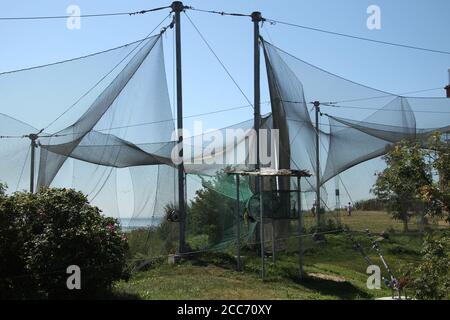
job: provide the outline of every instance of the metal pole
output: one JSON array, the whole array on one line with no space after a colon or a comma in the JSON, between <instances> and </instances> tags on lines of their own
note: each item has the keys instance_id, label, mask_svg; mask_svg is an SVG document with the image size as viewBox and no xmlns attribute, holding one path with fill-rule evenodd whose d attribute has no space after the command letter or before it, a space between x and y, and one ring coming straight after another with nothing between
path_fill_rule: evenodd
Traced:
<instances>
[{"instance_id":1,"label":"metal pole","mask_svg":"<svg viewBox=\"0 0 450 320\"><path fill-rule=\"evenodd\" d=\"M340 215L340 209L341 205L340 200L340 193L338 176L336 176L335 179L335 208L337 221L340 223L341 222Z\"/></svg>"},{"instance_id":2,"label":"metal pole","mask_svg":"<svg viewBox=\"0 0 450 320\"><path fill-rule=\"evenodd\" d=\"M272 240L272 261L275 265L276 258L276 254L275 231L275 227L273 218L271 222Z\"/></svg>"},{"instance_id":3,"label":"metal pole","mask_svg":"<svg viewBox=\"0 0 450 320\"><path fill-rule=\"evenodd\" d=\"M319 120L320 104L319 100L314 102L315 112L315 116L316 138L316 168L315 172L316 176L316 222L318 230L320 227L320 206L321 202L320 195L320 157L319 153L320 149L319 148L320 144L319 129Z\"/></svg>"},{"instance_id":4,"label":"metal pole","mask_svg":"<svg viewBox=\"0 0 450 320\"><path fill-rule=\"evenodd\" d=\"M298 209L297 207L298 215L298 228L299 248L299 278L302 279L303 275L303 244L301 235L302 231L301 202L301 186L300 181L301 183L301 178L297 176L297 203Z\"/></svg>"},{"instance_id":5,"label":"metal pole","mask_svg":"<svg viewBox=\"0 0 450 320\"><path fill-rule=\"evenodd\" d=\"M261 12L253 12L251 15L254 26L254 128L256 132L256 164L255 168L258 172L260 168L260 141L259 132L261 120L260 107L260 58L259 37L260 35L259 24L262 20ZM261 262L261 275L263 279L265 275L264 256L264 229L263 214L262 179L261 175L256 177L255 191L260 194L260 220Z\"/></svg>"},{"instance_id":6,"label":"metal pole","mask_svg":"<svg viewBox=\"0 0 450 320\"><path fill-rule=\"evenodd\" d=\"M237 271L241 271L241 265L240 246L241 246L240 239L240 220L241 222L240 215L240 181L239 174L236 174L236 193L237 191L236 198L236 216L237 226L236 224L237 232Z\"/></svg>"},{"instance_id":7,"label":"metal pole","mask_svg":"<svg viewBox=\"0 0 450 320\"><path fill-rule=\"evenodd\" d=\"M445 87L446 91L446 97L449 98L450 98L450 68L448 71L449 81L447 86Z\"/></svg>"},{"instance_id":8,"label":"metal pole","mask_svg":"<svg viewBox=\"0 0 450 320\"><path fill-rule=\"evenodd\" d=\"M262 20L261 12L253 12L251 15L254 26L254 90L254 129L256 132L256 170L260 169L260 147L259 143L260 139L259 132L261 121L260 98L260 56L259 37L260 35L259 24Z\"/></svg>"},{"instance_id":9,"label":"metal pole","mask_svg":"<svg viewBox=\"0 0 450 320\"><path fill-rule=\"evenodd\" d=\"M179 1L174 1L171 6L172 10L175 14L176 59L177 105L177 119L178 139L178 143L181 148L179 156L183 159L183 151L182 147L183 141L183 118L182 95L182 79L181 56L181 33L180 14L184 9L183 3ZM182 254L185 250L185 224L186 220L185 199L185 176L183 160L182 162L178 166L178 198L179 220L179 246L178 250Z\"/></svg>"},{"instance_id":10,"label":"metal pole","mask_svg":"<svg viewBox=\"0 0 450 320\"><path fill-rule=\"evenodd\" d=\"M31 141L30 145L31 149L30 169L30 193L34 193L35 172L35 157L36 139L39 137L35 134L31 134L27 137L29 137Z\"/></svg>"},{"instance_id":11,"label":"metal pole","mask_svg":"<svg viewBox=\"0 0 450 320\"><path fill-rule=\"evenodd\" d=\"M260 237L261 245L260 243L261 259L261 276L264 280L265 274L265 264L264 249L265 245L264 234L264 219L263 215L264 209L263 204L262 181L261 177L259 177L260 193Z\"/></svg>"}]
</instances>

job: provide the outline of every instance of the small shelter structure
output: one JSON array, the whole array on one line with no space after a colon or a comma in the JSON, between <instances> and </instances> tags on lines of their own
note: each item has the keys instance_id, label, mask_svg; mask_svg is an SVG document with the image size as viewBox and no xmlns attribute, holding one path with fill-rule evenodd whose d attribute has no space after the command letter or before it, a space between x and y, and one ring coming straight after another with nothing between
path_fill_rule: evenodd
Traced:
<instances>
[{"instance_id":1,"label":"small shelter structure","mask_svg":"<svg viewBox=\"0 0 450 320\"><path fill-rule=\"evenodd\" d=\"M243 176L255 177L257 182L260 186L259 190L263 190L262 186L264 177L273 177L277 178L282 177L296 178L296 190L287 190L287 192L296 193L296 203L297 213L296 217L298 222L297 227L297 233L299 248L299 277L303 277L303 249L301 233L302 233L301 195L301 185L300 181L302 177L309 177L312 175L306 170L282 169L264 168L260 168L262 169L249 171L245 170L237 170L231 169L226 171L227 174L236 176L236 219L240 220L240 177ZM259 222L261 265L261 276L263 279L265 275L264 236L264 219L266 218L264 214L264 209L263 192L259 191ZM236 222L237 234L237 266L238 272L241 268L240 241L240 224ZM275 256L275 240L273 237L272 242L272 252L274 258ZM276 219L272 215L271 219Z\"/></svg>"}]
</instances>

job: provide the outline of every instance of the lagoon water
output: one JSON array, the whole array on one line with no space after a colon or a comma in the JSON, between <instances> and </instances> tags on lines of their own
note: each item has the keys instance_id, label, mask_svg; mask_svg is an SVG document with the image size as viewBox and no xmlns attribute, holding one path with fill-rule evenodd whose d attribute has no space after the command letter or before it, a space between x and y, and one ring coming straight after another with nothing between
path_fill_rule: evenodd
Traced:
<instances>
[{"instance_id":1,"label":"lagoon water","mask_svg":"<svg viewBox=\"0 0 450 320\"><path fill-rule=\"evenodd\" d=\"M159 217L155 217L153 218L119 218L120 223L123 231L128 231L141 228L147 228L151 226L156 226L160 224L162 220L163 219Z\"/></svg>"}]
</instances>

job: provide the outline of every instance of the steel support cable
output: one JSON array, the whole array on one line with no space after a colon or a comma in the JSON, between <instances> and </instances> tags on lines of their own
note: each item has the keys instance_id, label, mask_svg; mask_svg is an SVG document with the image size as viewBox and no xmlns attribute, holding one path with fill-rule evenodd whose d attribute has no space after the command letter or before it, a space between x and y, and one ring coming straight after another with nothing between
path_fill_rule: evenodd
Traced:
<instances>
[{"instance_id":1,"label":"steel support cable","mask_svg":"<svg viewBox=\"0 0 450 320\"><path fill-rule=\"evenodd\" d=\"M184 13L189 21L196 31L202 40L219 63L230 78L234 84L249 104L253 107L254 107L250 100L247 96L224 64L215 52L209 43L189 16L185 11Z\"/></svg>"},{"instance_id":2,"label":"steel support cable","mask_svg":"<svg viewBox=\"0 0 450 320\"><path fill-rule=\"evenodd\" d=\"M338 32L306 26L287 22L273 19L266 18L265 20L271 24L280 24L299 28L312 31L324 33L343 37L375 43L380 44L399 47L403 48L416 50L434 53L450 55L450 51L446 51L427 48L397 43L379 40L372 39L358 36L346 34Z\"/></svg>"},{"instance_id":3,"label":"steel support cable","mask_svg":"<svg viewBox=\"0 0 450 320\"><path fill-rule=\"evenodd\" d=\"M147 39L148 39L153 32L159 27L160 27L165 20L170 17L170 13L143 39L137 42L136 46L123 58L108 72L96 83L89 89L71 105L55 119L46 126L45 126L43 130L44 130L51 126L52 125L62 117L74 107L85 97L93 90L107 77L124 61Z\"/></svg>"},{"instance_id":4,"label":"steel support cable","mask_svg":"<svg viewBox=\"0 0 450 320\"><path fill-rule=\"evenodd\" d=\"M16 191L18 191L19 186L22 179L25 168L27 164L28 157L30 153L30 147L29 149L28 147L27 152L21 171L16 187Z\"/></svg>"},{"instance_id":5,"label":"steel support cable","mask_svg":"<svg viewBox=\"0 0 450 320\"><path fill-rule=\"evenodd\" d=\"M171 8L170 6L164 6L160 7L138 11L130 12L103 13L94 14L68 15L44 16L38 16L16 17L0 17L0 21L28 20L48 20L57 19L80 18L90 18L99 17L122 16L130 16L139 15Z\"/></svg>"},{"instance_id":6,"label":"steel support cable","mask_svg":"<svg viewBox=\"0 0 450 320\"><path fill-rule=\"evenodd\" d=\"M190 10L200 12L206 13L215 14L223 16L227 16L244 17L250 17L252 16L248 14L236 13L232 13L221 11L209 10L193 8L194 7L189 7Z\"/></svg>"}]
</instances>

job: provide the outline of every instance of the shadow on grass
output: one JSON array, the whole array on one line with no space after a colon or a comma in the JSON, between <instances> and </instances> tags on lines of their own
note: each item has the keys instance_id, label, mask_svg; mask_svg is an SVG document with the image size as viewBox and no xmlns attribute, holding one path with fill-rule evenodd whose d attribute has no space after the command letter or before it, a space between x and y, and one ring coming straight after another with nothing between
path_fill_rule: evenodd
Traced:
<instances>
[{"instance_id":1,"label":"shadow on grass","mask_svg":"<svg viewBox=\"0 0 450 320\"><path fill-rule=\"evenodd\" d=\"M194 255L186 258L186 261L189 261L192 265L196 266L205 267L209 265L212 265L220 267L224 269L235 270L236 266L236 259L228 254L224 253L217 252L215 253L207 253Z\"/></svg>"},{"instance_id":2,"label":"shadow on grass","mask_svg":"<svg viewBox=\"0 0 450 320\"><path fill-rule=\"evenodd\" d=\"M321 294L326 295L336 296L342 299L348 299L348 300L357 298L364 299L370 299L373 297L366 292L358 288L349 282L345 281L343 282L339 282L331 280L312 277L305 277L301 280L297 277L292 277L291 280L309 289L317 291Z\"/></svg>"},{"instance_id":3,"label":"shadow on grass","mask_svg":"<svg viewBox=\"0 0 450 320\"><path fill-rule=\"evenodd\" d=\"M109 294L105 297L102 299L109 300L142 300L142 299L138 294L130 293L122 291L115 291Z\"/></svg>"}]
</instances>

